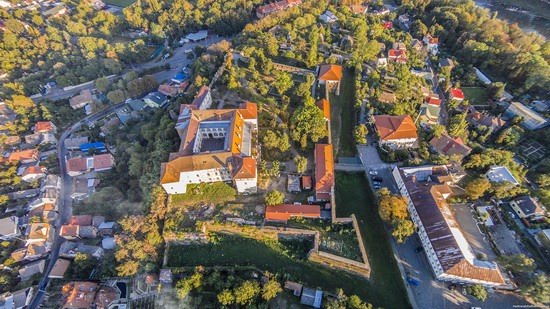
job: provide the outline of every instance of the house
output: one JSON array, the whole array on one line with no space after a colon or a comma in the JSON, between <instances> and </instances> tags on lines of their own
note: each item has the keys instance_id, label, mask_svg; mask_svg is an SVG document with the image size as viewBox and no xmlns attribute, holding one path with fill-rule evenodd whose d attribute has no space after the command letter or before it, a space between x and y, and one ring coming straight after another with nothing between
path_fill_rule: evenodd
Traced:
<instances>
[{"instance_id":1,"label":"house","mask_svg":"<svg viewBox=\"0 0 550 309\"><path fill-rule=\"evenodd\" d=\"M449 100L454 100L460 102L462 102L465 98L463 91L459 88L451 88L449 92Z\"/></svg>"},{"instance_id":2,"label":"house","mask_svg":"<svg viewBox=\"0 0 550 309\"><path fill-rule=\"evenodd\" d=\"M409 148L414 147L418 138L417 130L412 118L408 115L399 116L381 115L376 115L374 118L374 122L375 128L380 139L380 145L384 145L393 148Z\"/></svg>"},{"instance_id":3,"label":"house","mask_svg":"<svg viewBox=\"0 0 550 309\"><path fill-rule=\"evenodd\" d=\"M80 94L74 97L69 100L71 108L76 109L74 110L82 108L88 104L92 103L93 99L91 91L89 89L85 89L80 92Z\"/></svg>"},{"instance_id":4,"label":"house","mask_svg":"<svg viewBox=\"0 0 550 309\"><path fill-rule=\"evenodd\" d=\"M71 263L69 260L58 258L55 263L48 276L48 278L53 279L63 279L66 272Z\"/></svg>"},{"instance_id":5,"label":"house","mask_svg":"<svg viewBox=\"0 0 550 309\"><path fill-rule=\"evenodd\" d=\"M18 249L11 253L11 258L16 262L27 261L31 261L43 258L50 252L50 248L46 246L45 242L40 242L36 243L32 243L25 247Z\"/></svg>"},{"instance_id":6,"label":"house","mask_svg":"<svg viewBox=\"0 0 550 309\"><path fill-rule=\"evenodd\" d=\"M423 45L422 41L421 41L417 39L413 39L411 42L410 47L415 50L419 52L423 49L424 45Z\"/></svg>"},{"instance_id":7,"label":"house","mask_svg":"<svg viewBox=\"0 0 550 309\"><path fill-rule=\"evenodd\" d=\"M286 222L290 219L294 217L317 218L321 218L321 211L319 205L307 205L286 204L276 205L266 206L265 215L265 221L279 221Z\"/></svg>"},{"instance_id":8,"label":"house","mask_svg":"<svg viewBox=\"0 0 550 309\"><path fill-rule=\"evenodd\" d=\"M64 142L65 147L69 150L75 150L80 149L80 145L88 143L88 139L89 140L87 136L80 136L82 137L77 136L76 137L66 138Z\"/></svg>"},{"instance_id":9,"label":"house","mask_svg":"<svg viewBox=\"0 0 550 309\"><path fill-rule=\"evenodd\" d=\"M210 88L206 86L202 86L199 90L197 94L191 104L195 109L197 109L202 110L207 109L211 106L212 102L212 99L211 92Z\"/></svg>"},{"instance_id":10,"label":"house","mask_svg":"<svg viewBox=\"0 0 550 309\"><path fill-rule=\"evenodd\" d=\"M324 119L329 122L331 118L330 113L330 104L328 100L324 98L318 101L314 104L322 111Z\"/></svg>"},{"instance_id":11,"label":"house","mask_svg":"<svg viewBox=\"0 0 550 309\"><path fill-rule=\"evenodd\" d=\"M115 164L114 158L109 152L104 154L97 154L90 157L77 157L67 160L67 172L69 176L74 177L82 174L88 171L93 169L97 172L101 171L110 170Z\"/></svg>"},{"instance_id":12,"label":"house","mask_svg":"<svg viewBox=\"0 0 550 309\"><path fill-rule=\"evenodd\" d=\"M330 201L331 199L335 183L333 148L331 144L316 144L314 152L315 172L315 201Z\"/></svg>"},{"instance_id":13,"label":"house","mask_svg":"<svg viewBox=\"0 0 550 309\"><path fill-rule=\"evenodd\" d=\"M101 247L97 246L78 244L74 252L77 253L83 253L88 254L97 259L99 259L103 256L104 252L104 251Z\"/></svg>"},{"instance_id":14,"label":"house","mask_svg":"<svg viewBox=\"0 0 550 309\"><path fill-rule=\"evenodd\" d=\"M58 3L60 4L56 5L49 9L42 12L42 15L47 18L53 17L57 17L65 14L69 11L68 10L67 6L63 3Z\"/></svg>"},{"instance_id":15,"label":"house","mask_svg":"<svg viewBox=\"0 0 550 309\"><path fill-rule=\"evenodd\" d=\"M509 117L522 117L522 126L529 130L536 130L544 127L548 124L548 120L535 111L518 102L512 102L506 110L505 115Z\"/></svg>"},{"instance_id":16,"label":"house","mask_svg":"<svg viewBox=\"0 0 550 309\"><path fill-rule=\"evenodd\" d=\"M326 89L330 91L335 89L336 94L339 95L340 89L340 82L343 75L343 71L342 66L338 65L328 64L323 64L318 67L317 72L317 79L319 83L325 85Z\"/></svg>"},{"instance_id":17,"label":"house","mask_svg":"<svg viewBox=\"0 0 550 309\"><path fill-rule=\"evenodd\" d=\"M104 143L100 142L93 142L91 143L84 143L79 146L81 152L88 154L91 152L96 153L100 153L108 151Z\"/></svg>"},{"instance_id":18,"label":"house","mask_svg":"<svg viewBox=\"0 0 550 309\"><path fill-rule=\"evenodd\" d=\"M293 295L296 296L301 296L303 285L299 283L287 280L286 282L285 280L284 288L288 290L293 291Z\"/></svg>"},{"instance_id":19,"label":"house","mask_svg":"<svg viewBox=\"0 0 550 309\"><path fill-rule=\"evenodd\" d=\"M397 100L395 93L386 91L383 91L378 98L378 102L386 104L395 104Z\"/></svg>"},{"instance_id":20,"label":"house","mask_svg":"<svg viewBox=\"0 0 550 309\"><path fill-rule=\"evenodd\" d=\"M73 215L75 216L70 217L67 223L67 224L77 226L91 226L92 224L92 216L90 215Z\"/></svg>"},{"instance_id":21,"label":"house","mask_svg":"<svg viewBox=\"0 0 550 309\"><path fill-rule=\"evenodd\" d=\"M40 179L46 176L46 168L41 166L27 166L23 172L22 176L22 180L27 182L31 182L35 180Z\"/></svg>"},{"instance_id":22,"label":"house","mask_svg":"<svg viewBox=\"0 0 550 309\"><path fill-rule=\"evenodd\" d=\"M544 208L537 199L530 196L522 196L510 201L510 205L517 214L519 218L529 221L538 221L544 219L546 216L546 212Z\"/></svg>"},{"instance_id":23,"label":"house","mask_svg":"<svg viewBox=\"0 0 550 309\"><path fill-rule=\"evenodd\" d=\"M15 151L9 154L8 158L8 162L16 163L16 162L24 164L27 164L32 163L38 161L39 157L39 153L38 149L34 148L35 149L31 149Z\"/></svg>"},{"instance_id":24,"label":"house","mask_svg":"<svg viewBox=\"0 0 550 309\"><path fill-rule=\"evenodd\" d=\"M116 222L103 222L99 225L98 229L99 235L102 236L112 236L114 231L115 223Z\"/></svg>"},{"instance_id":25,"label":"house","mask_svg":"<svg viewBox=\"0 0 550 309\"><path fill-rule=\"evenodd\" d=\"M64 298L63 309L69 309L92 308L94 301L99 286L96 282L77 281L73 281L64 285L61 290Z\"/></svg>"},{"instance_id":26,"label":"house","mask_svg":"<svg viewBox=\"0 0 550 309\"><path fill-rule=\"evenodd\" d=\"M390 49L388 52L388 60L397 63L405 64L407 61L407 59L406 50L400 49Z\"/></svg>"},{"instance_id":27,"label":"house","mask_svg":"<svg viewBox=\"0 0 550 309\"><path fill-rule=\"evenodd\" d=\"M508 122L498 116L489 115L484 112L478 112L472 105L468 109L467 120L470 125L477 126L481 125L484 126L489 127L495 132L502 128Z\"/></svg>"},{"instance_id":28,"label":"house","mask_svg":"<svg viewBox=\"0 0 550 309\"><path fill-rule=\"evenodd\" d=\"M37 217L42 221L50 222L55 220L57 217L57 204L51 203L39 203L41 204L29 210L28 216L29 218L36 217Z\"/></svg>"},{"instance_id":29,"label":"house","mask_svg":"<svg viewBox=\"0 0 550 309\"><path fill-rule=\"evenodd\" d=\"M438 124L439 124L439 118L441 110L440 105L428 104L425 103L421 105L419 121L424 126L432 126Z\"/></svg>"},{"instance_id":30,"label":"house","mask_svg":"<svg viewBox=\"0 0 550 309\"><path fill-rule=\"evenodd\" d=\"M102 249L107 250L112 250L116 248L116 241L114 237L103 237L101 245Z\"/></svg>"},{"instance_id":31,"label":"house","mask_svg":"<svg viewBox=\"0 0 550 309\"><path fill-rule=\"evenodd\" d=\"M369 8L365 5L361 4L354 4L350 6L351 11L355 14L358 15L362 15L367 13L368 9Z\"/></svg>"},{"instance_id":32,"label":"house","mask_svg":"<svg viewBox=\"0 0 550 309\"><path fill-rule=\"evenodd\" d=\"M439 42L438 38L434 37L433 38L430 34L426 34L428 35L424 36L423 41L426 45L428 47L428 51L433 55L437 55L439 51L438 49L439 45L438 46Z\"/></svg>"},{"instance_id":33,"label":"house","mask_svg":"<svg viewBox=\"0 0 550 309\"><path fill-rule=\"evenodd\" d=\"M43 258L42 260L34 262L31 263L21 267L18 271L19 272L19 276L22 282L26 281L30 279L34 276L40 274L44 273L45 265L46 262Z\"/></svg>"},{"instance_id":34,"label":"house","mask_svg":"<svg viewBox=\"0 0 550 309\"><path fill-rule=\"evenodd\" d=\"M167 97L158 91L154 91L156 92L149 93L146 97L143 98L143 102L148 106L152 107L153 108L161 108L165 106L169 101L168 101Z\"/></svg>"},{"instance_id":35,"label":"house","mask_svg":"<svg viewBox=\"0 0 550 309\"><path fill-rule=\"evenodd\" d=\"M44 243L49 244L51 237L51 233L50 224L46 223L31 223L27 229L27 235L26 246L33 243Z\"/></svg>"},{"instance_id":36,"label":"house","mask_svg":"<svg viewBox=\"0 0 550 309\"><path fill-rule=\"evenodd\" d=\"M384 29L388 29L388 30L393 28L393 22L391 21L384 21L382 24L382 27L383 25Z\"/></svg>"},{"instance_id":37,"label":"house","mask_svg":"<svg viewBox=\"0 0 550 309\"><path fill-rule=\"evenodd\" d=\"M303 305L309 306L315 308L321 308L323 293L321 290L317 290L306 287L303 287L300 302Z\"/></svg>"},{"instance_id":38,"label":"house","mask_svg":"<svg viewBox=\"0 0 550 309\"><path fill-rule=\"evenodd\" d=\"M257 104L247 102L238 109L219 109L195 110L186 105L182 106L176 124L176 129L181 140L180 146L177 152L170 154L169 162L161 164L161 184L168 194L186 193L187 184L193 184L205 182L232 181L239 193L253 193L257 191L257 172L256 159L253 155L253 136L257 130Z\"/></svg>"},{"instance_id":39,"label":"house","mask_svg":"<svg viewBox=\"0 0 550 309\"><path fill-rule=\"evenodd\" d=\"M507 167L503 166L492 166L490 168L485 175L491 182L499 183L504 182L508 182L514 185L519 185L520 183L516 180L515 176L511 173Z\"/></svg>"},{"instance_id":40,"label":"house","mask_svg":"<svg viewBox=\"0 0 550 309\"><path fill-rule=\"evenodd\" d=\"M462 284L478 284L489 287L497 287L505 284L504 278L496 263L477 259L453 214L449 205L446 200L453 193L448 185L434 181L435 176L444 176L448 171L447 166L421 166L406 168L393 167L392 174L402 196L406 200L408 209L429 263L437 279Z\"/></svg>"},{"instance_id":41,"label":"house","mask_svg":"<svg viewBox=\"0 0 550 309\"><path fill-rule=\"evenodd\" d=\"M74 240L79 238L79 230L80 226L76 225L62 225L60 229L59 235L64 238L68 240Z\"/></svg>"},{"instance_id":42,"label":"house","mask_svg":"<svg viewBox=\"0 0 550 309\"><path fill-rule=\"evenodd\" d=\"M83 157L74 157L76 158L71 158L66 161L66 166L68 175L74 177L82 174L88 170L87 158Z\"/></svg>"},{"instance_id":43,"label":"house","mask_svg":"<svg viewBox=\"0 0 550 309\"><path fill-rule=\"evenodd\" d=\"M430 147L440 153L452 157L457 157L461 160L469 154L472 150L471 148L464 144L461 138L453 138L446 134L444 134L439 137L434 137L430 142Z\"/></svg>"},{"instance_id":44,"label":"house","mask_svg":"<svg viewBox=\"0 0 550 309\"><path fill-rule=\"evenodd\" d=\"M301 179L301 186L302 190L311 190L312 186L312 177L308 175L302 175L300 181Z\"/></svg>"},{"instance_id":45,"label":"house","mask_svg":"<svg viewBox=\"0 0 550 309\"><path fill-rule=\"evenodd\" d=\"M285 10L294 6L302 4L302 0L282 0L276 2L270 3L260 6L256 9L256 16L261 19L270 14L281 11Z\"/></svg>"},{"instance_id":46,"label":"house","mask_svg":"<svg viewBox=\"0 0 550 309\"><path fill-rule=\"evenodd\" d=\"M440 106L442 101L437 94L431 94L425 98L425 103L429 105Z\"/></svg>"},{"instance_id":47,"label":"house","mask_svg":"<svg viewBox=\"0 0 550 309\"><path fill-rule=\"evenodd\" d=\"M174 97L184 92L187 87L189 86L189 82L180 82L182 83L167 84L163 84L159 85L158 92L168 97Z\"/></svg>"},{"instance_id":48,"label":"house","mask_svg":"<svg viewBox=\"0 0 550 309\"><path fill-rule=\"evenodd\" d=\"M147 107L147 104L141 100L128 100L127 103L133 111L138 112L142 110L146 107Z\"/></svg>"},{"instance_id":49,"label":"house","mask_svg":"<svg viewBox=\"0 0 550 309\"><path fill-rule=\"evenodd\" d=\"M193 33L188 34L185 38L190 41L194 42L198 42L204 40L208 37L208 31L206 30L200 30L200 31Z\"/></svg>"},{"instance_id":50,"label":"house","mask_svg":"<svg viewBox=\"0 0 550 309\"><path fill-rule=\"evenodd\" d=\"M39 121L41 122L37 122L34 127L34 133L56 133L57 131L57 127L50 121Z\"/></svg>"},{"instance_id":51,"label":"house","mask_svg":"<svg viewBox=\"0 0 550 309\"><path fill-rule=\"evenodd\" d=\"M33 287L27 287L29 288L22 289L14 292L10 292L4 293L0 295L0 305L2 309L21 309L28 308L32 300L33 296ZM0 0L0 7L3 2Z\"/></svg>"},{"instance_id":52,"label":"house","mask_svg":"<svg viewBox=\"0 0 550 309\"><path fill-rule=\"evenodd\" d=\"M439 62L439 67L442 68L450 68L452 70L455 66L455 64L453 60L449 58L442 58Z\"/></svg>"},{"instance_id":53,"label":"house","mask_svg":"<svg viewBox=\"0 0 550 309\"><path fill-rule=\"evenodd\" d=\"M94 155L93 158L93 168L96 172L108 170L109 170L116 165L115 164L114 157L109 153L105 154Z\"/></svg>"},{"instance_id":54,"label":"house","mask_svg":"<svg viewBox=\"0 0 550 309\"><path fill-rule=\"evenodd\" d=\"M57 144L57 140L54 133L43 133L42 132L41 137L40 145L51 143L49 144Z\"/></svg>"},{"instance_id":55,"label":"house","mask_svg":"<svg viewBox=\"0 0 550 309\"><path fill-rule=\"evenodd\" d=\"M338 18L335 14L328 10L326 10L319 18L322 22L327 23L333 23L337 21L338 21Z\"/></svg>"},{"instance_id":56,"label":"house","mask_svg":"<svg viewBox=\"0 0 550 309\"><path fill-rule=\"evenodd\" d=\"M72 190L71 197L73 199L80 200L91 195L94 191L95 193L95 187L99 184L100 180L98 179L93 178L89 179L85 178L76 178L73 182L72 186Z\"/></svg>"},{"instance_id":57,"label":"house","mask_svg":"<svg viewBox=\"0 0 550 309\"><path fill-rule=\"evenodd\" d=\"M388 64L388 59L385 57L379 57L378 59L377 57L376 67L381 68L386 67Z\"/></svg>"},{"instance_id":58,"label":"house","mask_svg":"<svg viewBox=\"0 0 550 309\"><path fill-rule=\"evenodd\" d=\"M35 146L39 144L40 143L42 139L42 135L38 133L32 133L34 134L29 134L24 136L25 143L31 146Z\"/></svg>"},{"instance_id":59,"label":"house","mask_svg":"<svg viewBox=\"0 0 550 309\"><path fill-rule=\"evenodd\" d=\"M403 15L399 15L398 18L397 22L401 29L408 32L410 30L411 22L411 21L408 15L404 14Z\"/></svg>"},{"instance_id":60,"label":"house","mask_svg":"<svg viewBox=\"0 0 550 309\"><path fill-rule=\"evenodd\" d=\"M19 224L18 223L18 218L14 216L10 216L2 219L0 219L0 240L10 240L16 237L20 236Z\"/></svg>"},{"instance_id":61,"label":"house","mask_svg":"<svg viewBox=\"0 0 550 309\"><path fill-rule=\"evenodd\" d=\"M162 283L170 285L173 283L173 277L172 270L168 268L164 268L160 270L159 277L159 281Z\"/></svg>"},{"instance_id":62,"label":"house","mask_svg":"<svg viewBox=\"0 0 550 309\"><path fill-rule=\"evenodd\" d=\"M95 300L94 301L96 309L100 309L119 308L123 306L113 306L114 302L118 300L121 296L121 292L117 285L111 286L106 286L102 285L99 289L95 296Z\"/></svg>"},{"instance_id":63,"label":"house","mask_svg":"<svg viewBox=\"0 0 550 309\"><path fill-rule=\"evenodd\" d=\"M6 136L4 143L4 145L8 146L12 146L19 145L21 142L21 138L18 136Z\"/></svg>"}]
</instances>

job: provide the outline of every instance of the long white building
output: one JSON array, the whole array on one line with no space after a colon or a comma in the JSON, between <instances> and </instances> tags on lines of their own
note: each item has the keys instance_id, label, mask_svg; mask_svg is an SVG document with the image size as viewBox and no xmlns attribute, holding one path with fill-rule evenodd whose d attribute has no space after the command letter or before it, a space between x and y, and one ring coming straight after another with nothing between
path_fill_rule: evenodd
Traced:
<instances>
[{"instance_id":1,"label":"long white building","mask_svg":"<svg viewBox=\"0 0 550 309\"><path fill-rule=\"evenodd\" d=\"M467 284L479 284L494 287L506 284L504 279L496 263L478 260L470 247L459 226L446 200L452 192L448 185L439 181L440 177L450 174L446 166L421 166L423 167L396 168L391 172L403 196L406 200L411 218L415 225L430 264L435 275L438 280Z\"/></svg>"},{"instance_id":2,"label":"long white building","mask_svg":"<svg viewBox=\"0 0 550 309\"><path fill-rule=\"evenodd\" d=\"M161 164L161 184L168 194L178 194L186 192L188 184L208 183L222 181L227 182L232 181L238 193L255 193L257 189L257 171L256 160L253 153L252 136L257 130L257 105L246 101L240 109L206 110L198 110L192 105L182 105L176 126L181 142L178 152L170 154L169 162Z\"/></svg>"}]
</instances>

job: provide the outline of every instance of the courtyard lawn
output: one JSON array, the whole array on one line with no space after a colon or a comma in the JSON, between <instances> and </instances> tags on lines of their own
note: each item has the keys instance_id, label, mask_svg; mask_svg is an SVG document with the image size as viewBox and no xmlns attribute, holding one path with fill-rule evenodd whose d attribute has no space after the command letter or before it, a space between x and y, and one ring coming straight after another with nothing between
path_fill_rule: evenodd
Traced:
<instances>
[{"instance_id":1,"label":"courtyard lawn","mask_svg":"<svg viewBox=\"0 0 550 309\"><path fill-rule=\"evenodd\" d=\"M354 142L353 131L356 123L355 114L355 83L352 69L345 69L343 72L343 76L340 87L340 95L331 94L329 99L331 111L331 125L332 141L335 148L336 156L354 156L356 152L355 141Z\"/></svg>"},{"instance_id":2,"label":"courtyard lawn","mask_svg":"<svg viewBox=\"0 0 550 309\"><path fill-rule=\"evenodd\" d=\"M235 200L236 192L234 188L222 182L215 182L213 183L209 183L193 184L187 185L187 192L184 194L177 194L171 195L171 205L177 206L186 205L191 205L204 202L213 203L221 203Z\"/></svg>"},{"instance_id":3,"label":"courtyard lawn","mask_svg":"<svg viewBox=\"0 0 550 309\"><path fill-rule=\"evenodd\" d=\"M360 173L348 173L336 172L336 203L337 217L348 217L352 214L356 215L364 242L372 271L371 276L371 284L364 286L365 293L369 294L369 299L376 299L375 305L387 308L405 308L409 307L405 289L391 248L385 227L378 213L373 194L364 175Z\"/></svg>"},{"instance_id":4,"label":"courtyard lawn","mask_svg":"<svg viewBox=\"0 0 550 309\"><path fill-rule=\"evenodd\" d=\"M117 6L121 7L125 7L129 6L135 2L135 0L104 0L104 4L105 3L109 5Z\"/></svg>"},{"instance_id":5,"label":"courtyard lawn","mask_svg":"<svg viewBox=\"0 0 550 309\"><path fill-rule=\"evenodd\" d=\"M168 267L185 267L202 265L207 267L214 266L252 266L275 273L288 273L290 280L298 281L310 287L319 287L329 292L335 292L337 288L342 288L348 296L354 294L377 306L385 306L375 295L371 295L365 287L369 285L368 280L340 271L321 266L315 263L293 257L303 255L303 248L298 248L298 253L293 253L297 246L286 246L275 240L269 240L261 241L245 237L220 235L217 241L203 245L171 246L168 255Z\"/></svg>"},{"instance_id":6,"label":"courtyard lawn","mask_svg":"<svg viewBox=\"0 0 550 309\"><path fill-rule=\"evenodd\" d=\"M488 99L486 91L487 90L483 87L464 87L460 89L462 89L464 93L465 99L469 101L471 105L487 105L487 101Z\"/></svg>"}]
</instances>

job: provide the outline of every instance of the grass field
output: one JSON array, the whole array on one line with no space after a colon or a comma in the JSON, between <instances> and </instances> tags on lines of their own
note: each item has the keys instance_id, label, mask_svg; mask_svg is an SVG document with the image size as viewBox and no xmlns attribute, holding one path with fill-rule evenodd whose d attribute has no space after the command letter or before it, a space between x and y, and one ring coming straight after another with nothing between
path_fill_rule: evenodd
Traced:
<instances>
[{"instance_id":1,"label":"grass field","mask_svg":"<svg viewBox=\"0 0 550 309\"><path fill-rule=\"evenodd\" d=\"M384 225L378 214L377 208L374 202L374 197L363 174L357 173L344 173L338 172L336 175L336 191L337 217L349 217L352 213L356 215L364 242L372 271L371 278L371 283L363 287L365 291L368 295L374 305L386 308L406 308L409 306L406 297L406 292L401 279L397 265L392 252Z\"/></svg>"},{"instance_id":2,"label":"grass field","mask_svg":"<svg viewBox=\"0 0 550 309\"><path fill-rule=\"evenodd\" d=\"M134 3L136 1L134 0L104 0L104 4L105 3L109 5L112 5L122 7L126 7Z\"/></svg>"},{"instance_id":3,"label":"grass field","mask_svg":"<svg viewBox=\"0 0 550 309\"><path fill-rule=\"evenodd\" d=\"M213 183L191 184L187 186L187 192L184 194L175 194L171 196L171 204L176 206L181 205L190 205L205 202L216 203L220 203L234 200L236 196L236 190L230 186L222 182L215 182Z\"/></svg>"},{"instance_id":4,"label":"grass field","mask_svg":"<svg viewBox=\"0 0 550 309\"><path fill-rule=\"evenodd\" d=\"M340 95L330 94L331 116L331 127L333 143L335 146L337 156L354 156L356 152L355 143L353 133L356 121L355 116L355 84L352 70L345 69L341 83Z\"/></svg>"},{"instance_id":5,"label":"grass field","mask_svg":"<svg viewBox=\"0 0 550 309\"><path fill-rule=\"evenodd\" d=\"M487 105L487 100L488 100L486 92L486 89L483 87L464 87L460 89L462 89L464 93L465 97L465 99L469 101L471 105Z\"/></svg>"}]
</instances>

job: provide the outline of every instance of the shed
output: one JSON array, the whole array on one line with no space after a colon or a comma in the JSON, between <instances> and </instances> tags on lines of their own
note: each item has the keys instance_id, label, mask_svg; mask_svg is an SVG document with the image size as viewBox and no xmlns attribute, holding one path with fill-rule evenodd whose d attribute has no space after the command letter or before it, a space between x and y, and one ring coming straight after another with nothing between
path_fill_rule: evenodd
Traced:
<instances>
[{"instance_id":1,"label":"shed","mask_svg":"<svg viewBox=\"0 0 550 309\"><path fill-rule=\"evenodd\" d=\"M312 186L312 177L308 175L305 175L301 177L301 185L303 190L311 190Z\"/></svg>"},{"instance_id":2,"label":"shed","mask_svg":"<svg viewBox=\"0 0 550 309\"><path fill-rule=\"evenodd\" d=\"M323 294L321 290L315 290L310 288L304 287L302 291L301 301L301 304L309 306L316 308L321 308L322 298Z\"/></svg>"}]
</instances>

